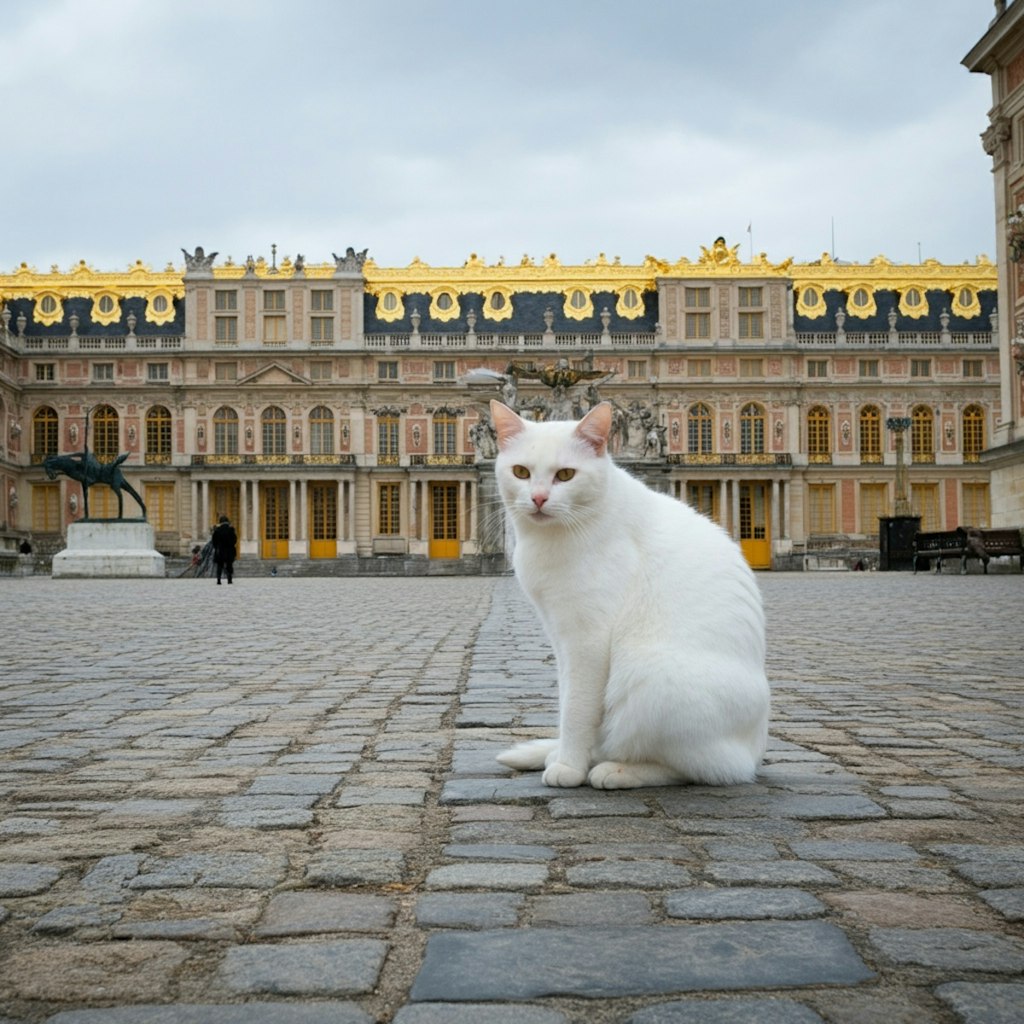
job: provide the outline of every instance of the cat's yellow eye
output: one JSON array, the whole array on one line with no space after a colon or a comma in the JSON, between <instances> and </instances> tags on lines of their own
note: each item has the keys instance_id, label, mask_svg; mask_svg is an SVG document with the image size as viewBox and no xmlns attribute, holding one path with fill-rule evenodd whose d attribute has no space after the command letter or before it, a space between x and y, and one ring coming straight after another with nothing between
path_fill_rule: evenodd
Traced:
<instances>
[{"instance_id":1,"label":"cat's yellow eye","mask_svg":"<svg viewBox=\"0 0 1024 1024\"><path fill-rule=\"evenodd\" d=\"M576 471L572 468L562 468L555 473L555 478L559 481L564 482L573 478Z\"/></svg>"},{"instance_id":2,"label":"cat's yellow eye","mask_svg":"<svg viewBox=\"0 0 1024 1024\"><path fill-rule=\"evenodd\" d=\"M528 479L530 476L530 472L528 468L522 465L514 465L512 468L513 475L517 478L522 479Z\"/></svg>"}]
</instances>

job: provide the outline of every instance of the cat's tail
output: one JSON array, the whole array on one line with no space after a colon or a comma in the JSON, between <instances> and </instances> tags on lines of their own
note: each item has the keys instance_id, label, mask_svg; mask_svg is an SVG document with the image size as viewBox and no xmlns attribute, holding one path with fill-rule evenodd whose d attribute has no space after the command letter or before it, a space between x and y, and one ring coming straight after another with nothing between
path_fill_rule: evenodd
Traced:
<instances>
[{"instance_id":1,"label":"cat's tail","mask_svg":"<svg viewBox=\"0 0 1024 1024\"><path fill-rule=\"evenodd\" d=\"M556 749L558 744L557 738L534 740L517 744L497 756L496 760L501 763L516 770L538 770L545 767L548 755Z\"/></svg>"}]
</instances>

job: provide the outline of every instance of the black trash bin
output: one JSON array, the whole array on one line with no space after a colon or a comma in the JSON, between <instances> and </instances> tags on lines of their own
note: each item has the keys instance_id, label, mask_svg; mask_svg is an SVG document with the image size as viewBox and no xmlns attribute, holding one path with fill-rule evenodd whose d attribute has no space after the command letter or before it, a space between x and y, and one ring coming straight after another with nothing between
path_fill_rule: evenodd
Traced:
<instances>
[{"instance_id":1,"label":"black trash bin","mask_svg":"<svg viewBox=\"0 0 1024 1024\"><path fill-rule=\"evenodd\" d=\"M880 527L880 554L879 569L883 571L912 571L914 566L914 539L920 528L921 516L906 516L879 517Z\"/></svg>"}]
</instances>

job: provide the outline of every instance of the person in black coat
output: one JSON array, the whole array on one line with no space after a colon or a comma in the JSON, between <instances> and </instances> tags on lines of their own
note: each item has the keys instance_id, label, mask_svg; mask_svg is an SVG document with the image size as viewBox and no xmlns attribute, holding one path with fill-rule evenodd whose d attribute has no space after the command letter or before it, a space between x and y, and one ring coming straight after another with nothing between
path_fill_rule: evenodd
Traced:
<instances>
[{"instance_id":1,"label":"person in black coat","mask_svg":"<svg viewBox=\"0 0 1024 1024\"><path fill-rule=\"evenodd\" d=\"M221 515L218 524L212 532L211 540L217 572L217 585L221 584L222 573L226 574L228 585L233 582L233 564L236 556L237 544L237 534L226 515Z\"/></svg>"}]
</instances>

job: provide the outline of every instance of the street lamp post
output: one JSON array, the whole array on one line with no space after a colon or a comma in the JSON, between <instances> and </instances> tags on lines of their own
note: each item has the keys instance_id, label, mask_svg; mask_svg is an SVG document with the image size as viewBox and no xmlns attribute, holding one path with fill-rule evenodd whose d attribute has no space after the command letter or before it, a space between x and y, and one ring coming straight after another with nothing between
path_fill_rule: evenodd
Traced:
<instances>
[{"instance_id":1,"label":"street lamp post","mask_svg":"<svg viewBox=\"0 0 1024 1024\"><path fill-rule=\"evenodd\" d=\"M910 428L912 421L910 417L889 417L886 421L887 428L896 434L896 480L894 513L897 517L911 515L911 509L907 494L907 478L904 454L904 433Z\"/></svg>"}]
</instances>

